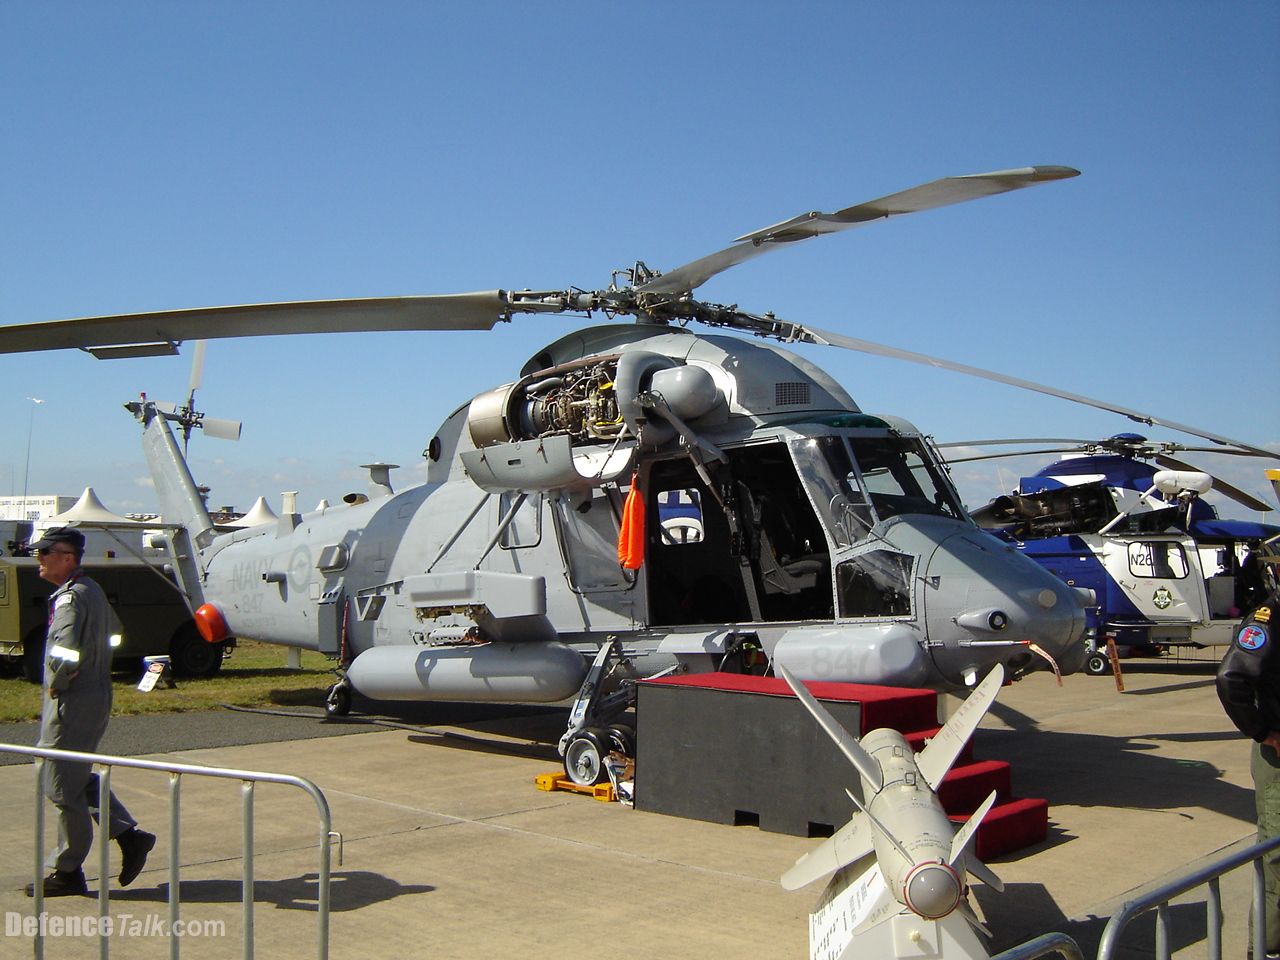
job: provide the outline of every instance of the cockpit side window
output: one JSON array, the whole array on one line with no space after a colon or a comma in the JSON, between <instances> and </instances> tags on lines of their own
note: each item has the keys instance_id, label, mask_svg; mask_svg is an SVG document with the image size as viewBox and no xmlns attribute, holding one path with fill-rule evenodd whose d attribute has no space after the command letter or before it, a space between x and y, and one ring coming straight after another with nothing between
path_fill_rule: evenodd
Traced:
<instances>
[{"instance_id":1,"label":"cockpit side window","mask_svg":"<svg viewBox=\"0 0 1280 960\"><path fill-rule=\"evenodd\" d=\"M923 444L917 439L901 437L852 438L852 447L862 483L877 517L882 520L901 514L929 514L961 519L965 516L949 484L933 461L925 455Z\"/></svg>"},{"instance_id":2,"label":"cockpit side window","mask_svg":"<svg viewBox=\"0 0 1280 960\"><path fill-rule=\"evenodd\" d=\"M887 550L876 550L861 554L837 565L837 586L841 615L845 617L905 617L911 614L911 577L913 557Z\"/></svg>"},{"instance_id":3,"label":"cockpit side window","mask_svg":"<svg viewBox=\"0 0 1280 960\"><path fill-rule=\"evenodd\" d=\"M862 539L875 523L869 505L858 482L846 443L840 435L804 439L792 444L791 452L798 473L822 519L837 547L850 546Z\"/></svg>"},{"instance_id":4,"label":"cockpit side window","mask_svg":"<svg viewBox=\"0 0 1280 960\"><path fill-rule=\"evenodd\" d=\"M792 441L791 452L799 475L836 547L849 547L865 539L875 522L901 514L928 514L968 520L951 485L919 439L895 436L879 437L829 435Z\"/></svg>"}]
</instances>

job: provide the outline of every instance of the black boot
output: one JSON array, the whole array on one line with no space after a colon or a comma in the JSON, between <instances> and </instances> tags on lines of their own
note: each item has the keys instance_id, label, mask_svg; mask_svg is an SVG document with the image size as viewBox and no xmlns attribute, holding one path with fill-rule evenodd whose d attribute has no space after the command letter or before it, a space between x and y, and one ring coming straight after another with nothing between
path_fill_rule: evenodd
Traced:
<instances>
[{"instance_id":1,"label":"black boot","mask_svg":"<svg viewBox=\"0 0 1280 960\"><path fill-rule=\"evenodd\" d=\"M88 894L87 885L82 869L78 868L73 871L67 871L55 870L42 880L43 896L47 898L67 896L80 896ZM35 884L27 884L25 890L27 897L35 897Z\"/></svg>"},{"instance_id":2,"label":"black boot","mask_svg":"<svg viewBox=\"0 0 1280 960\"><path fill-rule=\"evenodd\" d=\"M122 856L121 870L118 879L121 886L128 886L142 871L150 852L156 844L156 836L134 827L116 837Z\"/></svg>"}]
</instances>

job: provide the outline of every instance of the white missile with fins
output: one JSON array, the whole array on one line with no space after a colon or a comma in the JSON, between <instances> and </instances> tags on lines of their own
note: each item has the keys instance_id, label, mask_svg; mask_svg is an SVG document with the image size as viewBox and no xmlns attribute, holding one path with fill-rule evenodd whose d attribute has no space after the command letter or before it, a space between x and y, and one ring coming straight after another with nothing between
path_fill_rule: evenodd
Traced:
<instances>
[{"instance_id":1,"label":"white missile with fins","mask_svg":"<svg viewBox=\"0 0 1280 960\"><path fill-rule=\"evenodd\" d=\"M844 827L796 862L781 878L784 889L797 889L851 865L859 887L857 919L850 933L855 936L905 911L927 920L939 920L957 911L979 930L986 932L964 899L969 874L1000 891L1002 881L969 850L981 821L995 802L995 791L957 832L936 796L936 790L994 700L1005 677L1001 666L993 669L917 757L900 731L884 728L871 731L859 741L847 732L786 668L778 663L775 668L860 774L863 799L848 791L858 810Z\"/></svg>"}]
</instances>

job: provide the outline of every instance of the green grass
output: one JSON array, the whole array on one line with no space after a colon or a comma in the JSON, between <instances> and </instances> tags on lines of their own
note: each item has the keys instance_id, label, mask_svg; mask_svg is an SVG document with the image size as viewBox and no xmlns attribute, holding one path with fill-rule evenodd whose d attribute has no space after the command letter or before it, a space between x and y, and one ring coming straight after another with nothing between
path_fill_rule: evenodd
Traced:
<instances>
[{"instance_id":1,"label":"green grass","mask_svg":"<svg viewBox=\"0 0 1280 960\"><path fill-rule=\"evenodd\" d=\"M334 682L333 663L319 653L303 650L301 671L286 668L288 651L285 647L241 640L217 676L208 679L178 680L176 688L157 687L148 693L137 691L141 671L115 674L113 716L210 710L224 704L257 707L322 707L326 689ZM40 718L42 689L20 678L2 678L0 682L0 723L36 720Z\"/></svg>"}]
</instances>

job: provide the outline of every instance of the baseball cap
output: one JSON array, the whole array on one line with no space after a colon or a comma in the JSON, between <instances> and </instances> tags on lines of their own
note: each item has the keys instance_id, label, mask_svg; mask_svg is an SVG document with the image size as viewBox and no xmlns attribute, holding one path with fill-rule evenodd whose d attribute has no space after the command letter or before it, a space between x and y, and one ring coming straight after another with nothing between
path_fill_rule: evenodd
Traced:
<instances>
[{"instance_id":1,"label":"baseball cap","mask_svg":"<svg viewBox=\"0 0 1280 960\"><path fill-rule=\"evenodd\" d=\"M32 551L46 550L56 545L63 545L71 547L78 552L83 552L85 543L84 535L77 530L70 527L59 527L46 530L40 540L29 545Z\"/></svg>"}]
</instances>

